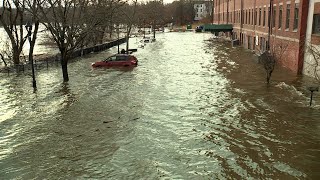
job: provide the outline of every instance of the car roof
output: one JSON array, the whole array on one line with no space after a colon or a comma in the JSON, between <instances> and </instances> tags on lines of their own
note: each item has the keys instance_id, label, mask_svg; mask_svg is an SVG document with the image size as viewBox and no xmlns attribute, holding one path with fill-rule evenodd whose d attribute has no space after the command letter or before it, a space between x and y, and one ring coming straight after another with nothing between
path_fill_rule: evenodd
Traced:
<instances>
[{"instance_id":1,"label":"car roof","mask_svg":"<svg viewBox=\"0 0 320 180\"><path fill-rule=\"evenodd\" d=\"M115 57L133 57L133 55L131 54L113 54L115 55L111 55L106 58Z\"/></svg>"},{"instance_id":2,"label":"car roof","mask_svg":"<svg viewBox=\"0 0 320 180\"><path fill-rule=\"evenodd\" d=\"M111 55L108 57L117 56L130 56L130 54L113 54L115 55Z\"/></svg>"}]
</instances>

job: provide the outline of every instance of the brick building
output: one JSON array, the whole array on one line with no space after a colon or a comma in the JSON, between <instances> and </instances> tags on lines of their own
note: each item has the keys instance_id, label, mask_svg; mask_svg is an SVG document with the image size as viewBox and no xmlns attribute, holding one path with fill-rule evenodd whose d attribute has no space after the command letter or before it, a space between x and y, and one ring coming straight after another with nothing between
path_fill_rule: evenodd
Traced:
<instances>
[{"instance_id":1,"label":"brick building","mask_svg":"<svg viewBox=\"0 0 320 180\"><path fill-rule=\"evenodd\" d=\"M258 53L270 49L279 57L278 62L284 66L301 75L303 69L304 55L304 46L307 23L309 0L214 0L214 5L213 24L233 24L233 33L228 34L226 35L234 39L239 39L241 43L244 47L255 51Z\"/></svg>"}]
</instances>

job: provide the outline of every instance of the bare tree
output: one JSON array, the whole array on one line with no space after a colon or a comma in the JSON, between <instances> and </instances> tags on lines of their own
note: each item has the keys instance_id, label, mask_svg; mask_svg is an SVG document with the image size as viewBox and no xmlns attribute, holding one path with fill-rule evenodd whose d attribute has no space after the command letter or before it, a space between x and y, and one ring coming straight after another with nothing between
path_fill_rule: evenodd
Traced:
<instances>
[{"instance_id":1,"label":"bare tree","mask_svg":"<svg viewBox=\"0 0 320 180\"><path fill-rule=\"evenodd\" d=\"M118 10L118 15L122 16L123 17L118 20L120 21L124 24L126 24L126 38L127 42L126 47L126 51L128 54L129 46L129 41L130 35L132 28L133 25L137 22L137 18L136 14L137 10L137 0L134 0L132 4L127 4L127 5L122 7L119 9Z\"/></svg>"},{"instance_id":2,"label":"bare tree","mask_svg":"<svg viewBox=\"0 0 320 180\"><path fill-rule=\"evenodd\" d=\"M40 21L38 17L39 10L39 6L38 5L37 0L26 0L26 4L27 8L26 7L27 12L29 12L31 16L31 23L29 20L28 23L34 24L34 28L31 28L31 33L32 34L28 34L29 38L30 47L29 50L29 59L32 63L33 61L33 53L36 41L37 35L39 29Z\"/></svg>"},{"instance_id":3,"label":"bare tree","mask_svg":"<svg viewBox=\"0 0 320 180\"><path fill-rule=\"evenodd\" d=\"M275 58L270 52L266 51L262 53L259 57L259 62L262 63L263 66L265 70L266 74L266 80L268 84L270 83L270 79L275 66L276 61Z\"/></svg>"},{"instance_id":4,"label":"bare tree","mask_svg":"<svg viewBox=\"0 0 320 180\"><path fill-rule=\"evenodd\" d=\"M310 57L312 58L308 59L307 64L308 68L311 70L310 75L314 77L319 84L320 82L320 48L316 45L311 44L313 43L307 43L306 48L307 53L312 56Z\"/></svg>"},{"instance_id":5,"label":"bare tree","mask_svg":"<svg viewBox=\"0 0 320 180\"><path fill-rule=\"evenodd\" d=\"M259 62L262 63L266 73L266 80L268 85L270 82L271 76L274 70L276 62L282 59L283 56L286 51L287 51L288 47L288 43L284 43L280 42L278 44L275 40L271 50L263 52L259 57Z\"/></svg>"},{"instance_id":6,"label":"bare tree","mask_svg":"<svg viewBox=\"0 0 320 180\"><path fill-rule=\"evenodd\" d=\"M25 1L23 0L16 0L12 1L8 0L3 0L2 3L2 7L0 10L0 21L3 26L5 31L9 38L11 43L13 63L16 65L20 63L20 55L22 51L24 43L25 43L26 39L23 28L24 28L25 20Z\"/></svg>"},{"instance_id":7,"label":"bare tree","mask_svg":"<svg viewBox=\"0 0 320 180\"><path fill-rule=\"evenodd\" d=\"M60 61L62 69L63 79L65 82L69 81L68 70L68 62L71 56L74 51L82 46L85 39L93 29L97 26L98 22L91 16L90 16L88 11L90 6L90 1L88 0L38 0L37 4L39 8L38 19L41 19L44 25L50 32L54 41L59 49L61 57ZM90 20L87 19L90 18Z\"/></svg>"},{"instance_id":8,"label":"bare tree","mask_svg":"<svg viewBox=\"0 0 320 180\"><path fill-rule=\"evenodd\" d=\"M0 55L2 60L5 65L6 66L10 65L12 62L12 53L13 55L12 51L11 44L8 39L2 39L2 42L1 40L2 47L0 47Z\"/></svg>"},{"instance_id":9,"label":"bare tree","mask_svg":"<svg viewBox=\"0 0 320 180\"><path fill-rule=\"evenodd\" d=\"M112 38L112 36L114 28L114 24L118 24L117 10L124 5L127 1L125 0L91 0L90 2L90 6L88 16L91 16L91 18L87 18L84 20L88 20L90 21L94 18L96 22L98 22L94 29L92 29L91 34L88 39L87 37L87 45L94 45L98 43L102 44L105 40L107 32L109 34L108 38ZM88 23L90 22L86 22L84 23Z\"/></svg>"}]
</instances>

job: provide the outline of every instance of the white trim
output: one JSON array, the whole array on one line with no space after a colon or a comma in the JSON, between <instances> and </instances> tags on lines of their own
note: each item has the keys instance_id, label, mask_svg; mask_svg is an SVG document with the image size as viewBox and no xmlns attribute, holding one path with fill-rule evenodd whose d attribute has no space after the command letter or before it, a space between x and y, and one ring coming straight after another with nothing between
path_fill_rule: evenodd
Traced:
<instances>
[{"instance_id":1,"label":"white trim","mask_svg":"<svg viewBox=\"0 0 320 180\"><path fill-rule=\"evenodd\" d=\"M291 1L287 1L286 4L291 4Z\"/></svg>"},{"instance_id":2,"label":"white trim","mask_svg":"<svg viewBox=\"0 0 320 180\"><path fill-rule=\"evenodd\" d=\"M295 42L299 42L299 39L286 37L282 36L277 36L276 34L276 37L276 38L289 41ZM261 34L267 36L268 36L268 33L263 32L259 31L256 31L248 29L242 28L243 31L244 29L244 32L242 33L247 34L245 33L249 31L257 34ZM236 27L232 27L235 29L239 29L240 31L240 28ZM275 36L275 35L270 35L273 37Z\"/></svg>"}]
</instances>

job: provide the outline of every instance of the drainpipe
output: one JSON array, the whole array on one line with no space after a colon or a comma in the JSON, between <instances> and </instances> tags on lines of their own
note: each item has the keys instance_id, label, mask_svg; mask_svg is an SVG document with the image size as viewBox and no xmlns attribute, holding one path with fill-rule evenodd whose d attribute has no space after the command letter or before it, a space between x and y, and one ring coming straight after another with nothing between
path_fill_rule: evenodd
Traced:
<instances>
[{"instance_id":1,"label":"drainpipe","mask_svg":"<svg viewBox=\"0 0 320 180\"><path fill-rule=\"evenodd\" d=\"M212 15L212 24L214 24L215 20L215 14L214 16L215 10L214 12L215 4L214 2L216 1L212 0L212 7L211 11Z\"/></svg>"},{"instance_id":2,"label":"drainpipe","mask_svg":"<svg viewBox=\"0 0 320 180\"><path fill-rule=\"evenodd\" d=\"M305 48L306 34L308 23L307 25L308 18L309 4L309 0L302 0L304 1L299 1L302 3L301 8L301 17L300 24L299 41L299 50L298 63L298 67L297 74L300 75L301 75L303 71L303 66L304 60Z\"/></svg>"},{"instance_id":3,"label":"drainpipe","mask_svg":"<svg viewBox=\"0 0 320 180\"><path fill-rule=\"evenodd\" d=\"M218 5L218 22L217 20L218 24L220 24L220 20L221 16L220 11L220 7L221 3L220 5L220 0L219 0Z\"/></svg>"},{"instance_id":4,"label":"drainpipe","mask_svg":"<svg viewBox=\"0 0 320 180\"><path fill-rule=\"evenodd\" d=\"M226 20L227 23L225 24L229 24L229 0L227 2L227 22Z\"/></svg>"},{"instance_id":5,"label":"drainpipe","mask_svg":"<svg viewBox=\"0 0 320 180\"><path fill-rule=\"evenodd\" d=\"M236 14L235 9L235 0L233 1L234 3L233 7L234 6L233 16L234 14L233 19L234 24L236 22L235 15Z\"/></svg>"},{"instance_id":6,"label":"drainpipe","mask_svg":"<svg viewBox=\"0 0 320 180\"><path fill-rule=\"evenodd\" d=\"M269 14L268 21L268 43L267 50L270 50L270 42L271 38L270 37L272 33L272 23L271 25L272 21L270 21L274 18L273 15L273 0L268 1L271 3L269 3L270 9L269 7L269 12L268 16Z\"/></svg>"},{"instance_id":7,"label":"drainpipe","mask_svg":"<svg viewBox=\"0 0 320 180\"><path fill-rule=\"evenodd\" d=\"M253 17L254 16L253 20L254 22L253 21L254 27L254 35L256 32L256 27L257 17L257 13L256 0L254 2L254 13Z\"/></svg>"},{"instance_id":8,"label":"drainpipe","mask_svg":"<svg viewBox=\"0 0 320 180\"><path fill-rule=\"evenodd\" d=\"M240 40L243 44L242 40L243 38L242 30L243 28L244 15L243 8L243 0L241 0L240 15L240 37L241 35Z\"/></svg>"}]
</instances>

